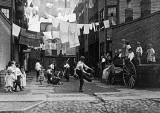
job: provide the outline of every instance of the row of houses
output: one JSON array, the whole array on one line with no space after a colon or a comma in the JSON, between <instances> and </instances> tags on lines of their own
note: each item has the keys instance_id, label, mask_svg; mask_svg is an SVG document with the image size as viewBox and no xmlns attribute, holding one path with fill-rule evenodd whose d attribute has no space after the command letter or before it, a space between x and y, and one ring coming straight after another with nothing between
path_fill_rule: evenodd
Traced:
<instances>
[{"instance_id":1,"label":"row of houses","mask_svg":"<svg viewBox=\"0 0 160 113\"><path fill-rule=\"evenodd\" d=\"M158 35L160 33L157 28L158 23L160 23L158 19L158 15L159 15L158 11L160 10L160 1L156 0L95 0L94 3L94 7L92 8L88 8L87 6L87 2L79 4L75 9L74 12L77 16L77 23L87 23L98 22L100 23L99 30L95 32L91 31L90 34L86 35L81 34L79 38L80 42L80 46L79 47L78 46L76 51L77 59L82 55L86 57L86 62L90 65L96 65L100 60L100 56L108 54L106 53L111 53L113 56L113 51L120 48L121 43L120 45L122 39L124 38L130 41L132 46L136 46L136 41L138 41L142 42L142 46L145 48L150 41L149 40L155 39L152 42L152 44L155 45L155 42L158 43L155 40L159 38ZM110 20L110 27L105 29L106 28L101 28L101 23L105 20ZM158 47L156 43L156 48L155 46L156 51L158 51ZM159 52L157 52L156 57L158 58ZM143 43L144 39L149 41L145 41L147 43ZM154 24L151 23L153 22Z\"/></svg>"},{"instance_id":2,"label":"row of houses","mask_svg":"<svg viewBox=\"0 0 160 113\"><path fill-rule=\"evenodd\" d=\"M28 21L25 17L24 10L24 8L27 4L27 0L0 0L0 41L1 39L0 44L0 70L5 70L8 63L10 60L14 60L20 62L22 65L24 60L24 55L23 50L27 48L25 47L27 46L19 44L19 40L18 37L16 37L12 36L12 22L23 28L27 29L28 27Z\"/></svg>"}]
</instances>

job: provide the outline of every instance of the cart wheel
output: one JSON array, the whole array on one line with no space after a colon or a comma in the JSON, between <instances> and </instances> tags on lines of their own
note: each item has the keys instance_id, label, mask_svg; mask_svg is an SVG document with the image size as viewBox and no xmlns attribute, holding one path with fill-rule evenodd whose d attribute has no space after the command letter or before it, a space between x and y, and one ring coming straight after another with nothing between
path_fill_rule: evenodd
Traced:
<instances>
[{"instance_id":1,"label":"cart wheel","mask_svg":"<svg viewBox=\"0 0 160 113\"><path fill-rule=\"evenodd\" d=\"M133 63L129 61L126 61L124 66L123 67L123 80L126 86L130 88L133 88L135 86L136 82L137 74L136 73L136 69Z\"/></svg>"}]
</instances>

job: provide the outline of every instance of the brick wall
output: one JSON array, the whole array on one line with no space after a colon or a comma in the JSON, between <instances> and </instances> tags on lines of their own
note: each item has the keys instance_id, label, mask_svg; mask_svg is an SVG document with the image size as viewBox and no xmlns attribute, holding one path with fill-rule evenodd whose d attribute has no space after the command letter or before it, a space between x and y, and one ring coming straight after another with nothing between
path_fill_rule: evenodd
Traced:
<instances>
[{"instance_id":1,"label":"brick wall","mask_svg":"<svg viewBox=\"0 0 160 113\"><path fill-rule=\"evenodd\" d=\"M11 58L11 50L10 37L11 37L10 33L10 29L11 27L9 23L4 16L0 13L0 70L2 70L6 69L6 67Z\"/></svg>"},{"instance_id":2,"label":"brick wall","mask_svg":"<svg viewBox=\"0 0 160 113\"><path fill-rule=\"evenodd\" d=\"M122 41L121 41L123 38L129 41L131 45L135 52L135 50L137 41L141 42L144 51L143 58L145 62L146 60L146 53L148 44L150 43L152 44L154 49L155 49L156 55L156 59L159 60L160 58L160 51L159 47L160 41L160 12L155 12L157 13L154 13L149 16L144 18L140 18L129 23L119 25L119 26L112 28L112 42L113 40L112 49L113 51L122 47Z\"/></svg>"}]
</instances>

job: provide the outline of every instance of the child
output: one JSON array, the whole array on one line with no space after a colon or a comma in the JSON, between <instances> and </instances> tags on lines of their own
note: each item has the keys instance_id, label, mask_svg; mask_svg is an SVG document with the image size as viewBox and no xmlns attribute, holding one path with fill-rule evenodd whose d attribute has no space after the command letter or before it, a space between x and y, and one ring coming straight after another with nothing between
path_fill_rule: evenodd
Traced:
<instances>
[{"instance_id":1,"label":"child","mask_svg":"<svg viewBox=\"0 0 160 113\"><path fill-rule=\"evenodd\" d=\"M42 85L42 80L43 82L45 78L44 75L43 68L42 70L41 68L39 78L40 85Z\"/></svg>"},{"instance_id":2,"label":"child","mask_svg":"<svg viewBox=\"0 0 160 113\"><path fill-rule=\"evenodd\" d=\"M129 51L128 58L129 60L133 62L133 60L135 56L133 50L132 52L132 48L131 48L127 51Z\"/></svg>"},{"instance_id":3,"label":"child","mask_svg":"<svg viewBox=\"0 0 160 113\"><path fill-rule=\"evenodd\" d=\"M126 41L126 50L125 55L127 58L129 54L129 50L131 47L128 41Z\"/></svg>"},{"instance_id":4,"label":"child","mask_svg":"<svg viewBox=\"0 0 160 113\"><path fill-rule=\"evenodd\" d=\"M26 85L26 74L23 66L22 65L20 69L22 73L21 84L22 89L24 89L24 88Z\"/></svg>"},{"instance_id":5,"label":"child","mask_svg":"<svg viewBox=\"0 0 160 113\"><path fill-rule=\"evenodd\" d=\"M69 82L69 71L70 67L67 60L64 65L64 70L66 81Z\"/></svg>"},{"instance_id":6,"label":"child","mask_svg":"<svg viewBox=\"0 0 160 113\"><path fill-rule=\"evenodd\" d=\"M52 70L50 66L49 66L47 71L47 75L48 81L47 79L48 86L51 82Z\"/></svg>"},{"instance_id":7,"label":"child","mask_svg":"<svg viewBox=\"0 0 160 113\"><path fill-rule=\"evenodd\" d=\"M5 84L7 88L6 91L7 92L12 92L13 84L14 80L16 79L12 71L13 70L8 69L7 71L7 75L5 77L5 83L7 84Z\"/></svg>"},{"instance_id":8,"label":"child","mask_svg":"<svg viewBox=\"0 0 160 113\"><path fill-rule=\"evenodd\" d=\"M140 42L137 42L136 54L136 58L137 58L139 64L141 64L141 57L143 52L142 48L140 44Z\"/></svg>"},{"instance_id":9,"label":"child","mask_svg":"<svg viewBox=\"0 0 160 113\"><path fill-rule=\"evenodd\" d=\"M56 72L55 73L52 77L51 79L53 84L58 85L56 84L61 85L63 84L61 81L60 75L60 71Z\"/></svg>"},{"instance_id":10,"label":"child","mask_svg":"<svg viewBox=\"0 0 160 113\"><path fill-rule=\"evenodd\" d=\"M16 83L15 88L15 92L17 92L17 85L19 87L20 91L24 91L23 90L21 86L21 82L22 74L20 68L20 64L18 63L16 63L16 70L15 68L16 72L15 71L17 79L15 83Z\"/></svg>"},{"instance_id":11,"label":"child","mask_svg":"<svg viewBox=\"0 0 160 113\"><path fill-rule=\"evenodd\" d=\"M152 46L152 44L149 44L149 49L147 51L147 55L148 53L147 58L147 62L151 63L156 62L155 57L155 51Z\"/></svg>"}]
</instances>

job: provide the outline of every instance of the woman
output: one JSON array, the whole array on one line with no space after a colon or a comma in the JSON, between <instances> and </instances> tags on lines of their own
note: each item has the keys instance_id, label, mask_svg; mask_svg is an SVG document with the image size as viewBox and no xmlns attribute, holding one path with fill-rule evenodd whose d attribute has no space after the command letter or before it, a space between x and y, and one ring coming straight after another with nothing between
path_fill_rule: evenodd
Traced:
<instances>
[{"instance_id":1,"label":"woman","mask_svg":"<svg viewBox=\"0 0 160 113\"><path fill-rule=\"evenodd\" d=\"M84 69L85 67L86 70L89 69L93 71L93 69L92 69L86 65L84 63L85 58L86 57L82 56L81 55L80 60L77 64L76 69L76 73L79 77L80 82L79 91L79 92L83 92L82 88L84 83L84 78L87 79L87 77L83 74L88 74L89 75L89 73L87 73ZM90 82L93 80L90 78ZM88 82L89 80L89 79L87 80Z\"/></svg>"}]
</instances>

